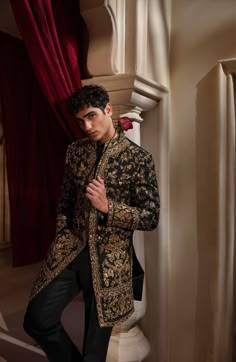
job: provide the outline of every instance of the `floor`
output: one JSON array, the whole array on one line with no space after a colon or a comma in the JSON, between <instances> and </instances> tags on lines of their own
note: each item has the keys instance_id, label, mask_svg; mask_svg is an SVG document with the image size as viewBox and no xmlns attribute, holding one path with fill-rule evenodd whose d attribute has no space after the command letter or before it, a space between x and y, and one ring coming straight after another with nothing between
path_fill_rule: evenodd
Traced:
<instances>
[{"instance_id":1,"label":"floor","mask_svg":"<svg viewBox=\"0 0 236 362\"><path fill-rule=\"evenodd\" d=\"M25 308L26 308L31 286L36 275L39 269L39 263L24 267L13 268L11 265L11 249L0 250L0 362L16 362L20 361L29 362L45 362L47 360L44 354L37 344L24 332L22 325ZM63 323L69 334L77 346L81 349L83 334L83 302L80 294L66 308L62 317Z\"/></svg>"}]
</instances>

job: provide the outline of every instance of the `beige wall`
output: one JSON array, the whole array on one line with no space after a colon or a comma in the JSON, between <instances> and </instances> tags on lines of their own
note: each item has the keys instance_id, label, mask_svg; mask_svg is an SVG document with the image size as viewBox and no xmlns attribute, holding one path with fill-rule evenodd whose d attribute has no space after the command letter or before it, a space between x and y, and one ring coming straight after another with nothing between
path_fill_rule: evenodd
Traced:
<instances>
[{"instance_id":1,"label":"beige wall","mask_svg":"<svg viewBox=\"0 0 236 362\"><path fill-rule=\"evenodd\" d=\"M170 262L169 287L169 350L171 362L200 362L213 361L212 353L213 345L213 327L214 301L210 302L212 285L207 285L208 276L203 271L203 254L199 253L199 245L204 240L198 236L203 234L197 227L197 202L196 141L197 120L198 108L197 104L199 85L213 68L219 60L236 57L236 4L234 0L172 0L171 71L171 110L170 133L170 241L169 258ZM207 270L211 270L212 259L210 255L204 262ZM207 237L204 241L208 253L211 249ZM209 143L213 140L209 139Z\"/></svg>"},{"instance_id":2,"label":"beige wall","mask_svg":"<svg viewBox=\"0 0 236 362\"><path fill-rule=\"evenodd\" d=\"M15 36L20 37L20 35L17 26L15 22L14 16L10 5L10 0L1 0L0 3L0 30Z\"/></svg>"},{"instance_id":3,"label":"beige wall","mask_svg":"<svg viewBox=\"0 0 236 362\"><path fill-rule=\"evenodd\" d=\"M146 58L145 69L145 75L148 79L152 79L160 84L169 88L169 57L170 25L170 7L171 5L170 0L148 0L148 9L147 40L147 51L144 57L142 58ZM139 23L141 20L139 18Z\"/></svg>"}]
</instances>

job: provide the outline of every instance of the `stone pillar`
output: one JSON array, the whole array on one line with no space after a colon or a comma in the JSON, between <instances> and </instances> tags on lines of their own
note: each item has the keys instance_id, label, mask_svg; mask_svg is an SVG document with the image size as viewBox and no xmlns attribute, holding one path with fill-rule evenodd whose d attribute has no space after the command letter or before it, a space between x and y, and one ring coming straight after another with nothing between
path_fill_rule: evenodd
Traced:
<instances>
[{"instance_id":1,"label":"stone pillar","mask_svg":"<svg viewBox=\"0 0 236 362\"><path fill-rule=\"evenodd\" d=\"M168 339L168 271L169 209L169 161L168 157L169 139L169 97L168 93L169 81L169 47L170 1L152 0L80 0L80 11L85 23L89 41L86 62L88 77L82 80L83 84L99 84L105 87L109 93L111 103L114 108L113 119L117 118L121 115L132 112L138 115L142 113L144 120L141 132L142 137L141 144L153 154L155 163L159 172L159 182L162 205L161 222L156 232L135 235L135 247L138 240L144 237L147 257L149 261L146 268L147 295L148 297L147 312L141 323L148 336L151 347L150 360L168 361L169 352ZM133 349L130 356L126 347L109 350L110 361L137 361L141 357L133 358L132 353L138 352L139 342L133 340L132 330L130 325L126 330L130 332L129 349ZM140 123L135 122L133 130L126 133L136 143L140 144ZM119 336L112 336L112 343L122 346L129 340L120 333ZM145 246L140 243L136 249L140 259L145 255L137 250ZM154 115L154 119L149 119L150 112ZM87 42L87 37L83 40ZM145 305L144 300L141 305Z\"/></svg>"},{"instance_id":2,"label":"stone pillar","mask_svg":"<svg viewBox=\"0 0 236 362\"><path fill-rule=\"evenodd\" d=\"M113 107L113 112L112 116L114 121L122 116L126 116L132 119L134 128L126 132L126 136L139 145L141 143L140 130L140 126L142 122L141 113L153 109L166 93L166 88L137 75L133 74L122 74L122 75L95 77L83 80L83 85L90 84L97 84L103 86L108 91L111 103ZM150 348L149 343L138 325L140 320L144 317L146 309L146 293L144 284L143 297L141 302L135 300L135 311L129 320L122 324L113 328L113 332L110 341L107 358L107 362L130 362L143 361L148 355ZM144 248L144 233L139 231L134 232L134 245L137 256L144 269L145 269L144 261L145 257ZM163 294L165 291L165 287L163 287ZM149 305L152 303L149 300Z\"/></svg>"},{"instance_id":3,"label":"stone pillar","mask_svg":"<svg viewBox=\"0 0 236 362\"><path fill-rule=\"evenodd\" d=\"M137 323L145 314L146 307L146 303L145 280L144 282L142 301L134 301L135 311L131 317L125 322L113 328L107 356L107 362L134 362L143 361L150 351L150 345ZM129 117L133 123L133 129L127 131L125 135L140 146L140 124L143 120L140 116L140 110L137 111L137 107L121 106L113 106L113 120L116 120L118 112L126 111L126 113L121 113L119 117ZM145 270L144 259L144 239L142 231L135 231L134 236L134 246L136 254L144 270Z\"/></svg>"}]
</instances>

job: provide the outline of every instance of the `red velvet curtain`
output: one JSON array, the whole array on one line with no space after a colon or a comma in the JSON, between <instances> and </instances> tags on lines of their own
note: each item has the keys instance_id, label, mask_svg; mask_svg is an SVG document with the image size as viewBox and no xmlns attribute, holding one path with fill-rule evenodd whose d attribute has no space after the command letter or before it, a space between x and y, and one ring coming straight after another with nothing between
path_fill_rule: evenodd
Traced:
<instances>
[{"instance_id":1,"label":"red velvet curtain","mask_svg":"<svg viewBox=\"0 0 236 362\"><path fill-rule=\"evenodd\" d=\"M75 9L77 1L64 2L63 0L51 1L43 0L25 1L12 0L11 4L26 47L27 53L21 41L4 34L0 36L1 55L0 62L0 89L6 146L9 189L11 218L11 237L13 245L13 265L18 266L38 261L43 257L55 234L55 222L57 202L63 171L65 152L68 143L82 136L77 123L69 116L64 102L74 89L81 86L78 63L77 30Z\"/></svg>"},{"instance_id":2,"label":"red velvet curtain","mask_svg":"<svg viewBox=\"0 0 236 362\"><path fill-rule=\"evenodd\" d=\"M16 22L25 44L33 67L37 78L44 94L62 127L72 139L75 135L81 138L81 133L76 122L69 116L64 102L74 89L81 86L80 74L78 56L78 35L80 22L79 1L75 0L66 1L62 0L10 0Z\"/></svg>"}]
</instances>

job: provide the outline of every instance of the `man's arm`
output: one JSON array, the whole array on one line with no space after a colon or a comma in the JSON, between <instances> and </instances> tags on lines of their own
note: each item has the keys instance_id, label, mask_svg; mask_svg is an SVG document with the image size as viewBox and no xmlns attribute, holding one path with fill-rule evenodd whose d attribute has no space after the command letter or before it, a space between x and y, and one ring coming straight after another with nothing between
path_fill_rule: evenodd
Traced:
<instances>
[{"instance_id":1,"label":"man's arm","mask_svg":"<svg viewBox=\"0 0 236 362\"><path fill-rule=\"evenodd\" d=\"M157 227L159 219L160 203L154 163L151 155L148 155L144 162L140 164L135 183L132 187L132 206L131 206L108 199L108 211L107 226L112 226L135 230L151 230Z\"/></svg>"},{"instance_id":2,"label":"man's arm","mask_svg":"<svg viewBox=\"0 0 236 362\"><path fill-rule=\"evenodd\" d=\"M108 198L107 197L104 182L99 176L96 180L92 180L87 187L86 195L93 205L99 212L99 222L108 226L114 226L133 230L137 229L144 230L152 230L157 226L159 219L159 214L160 204L158 188L156 177L154 164L151 155L148 154L146 158L139 165L139 169L135 178L135 184L132 185L131 192L131 206L124 203L120 203Z\"/></svg>"}]
</instances>

